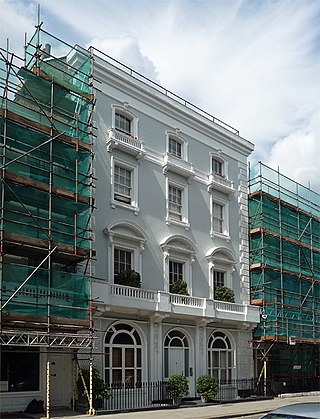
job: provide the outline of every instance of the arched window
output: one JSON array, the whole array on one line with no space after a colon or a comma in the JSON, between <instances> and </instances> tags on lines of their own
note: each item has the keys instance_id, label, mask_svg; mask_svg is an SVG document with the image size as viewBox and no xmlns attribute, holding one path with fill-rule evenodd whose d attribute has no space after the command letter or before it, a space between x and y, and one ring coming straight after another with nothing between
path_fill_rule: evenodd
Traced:
<instances>
[{"instance_id":1,"label":"arched window","mask_svg":"<svg viewBox=\"0 0 320 419\"><path fill-rule=\"evenodd\" d=\"M142 381L142 345L141 338L137 330L132 326L124 323L120 323L110 327L106 332L105 341L105 382L109 384L116 383L124 383L128 386L131 386Z\"/></svg>"},{"instance_id":2,"label":"arched window","mask_svg":"<svg viewBox=\"0 0 320 419\"><path fill-rule=\"evenodd\" d=\"M224 332L216 331L210 335L208 342L208 374L212 375L218 379L220 383L225 384L230 382L232 378L232 374L234 367L234 350L231 343L230 338L223 333Z\"/></svg>"},{"instance_id":3,"label":"arched window","mask_svg":"<svg viewBox=\"0 0 320 419\"><path fill-rule=\"evenodd\" d=\"M172 330L166 335L164 343L164 377L167 378L175 374L181 374L187 377L189 376L189 345L188 340L185 334L180 331L176 330Z\"/></svg>"}]
</instances>

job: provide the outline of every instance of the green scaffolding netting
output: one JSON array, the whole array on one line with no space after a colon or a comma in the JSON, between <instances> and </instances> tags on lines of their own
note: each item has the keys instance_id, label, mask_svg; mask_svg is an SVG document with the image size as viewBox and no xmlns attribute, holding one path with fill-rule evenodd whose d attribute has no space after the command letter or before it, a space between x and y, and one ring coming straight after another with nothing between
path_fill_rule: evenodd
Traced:
<instances>
[{"instance_id":1,"label":"green scaffolding netting","mask_svg":"<svg viewBox=\"0 0 320 419\"><path fill-rule=\"evenodd\" d=\"M12 300L8 303L4 309L4 313L10 313L25 314L37 316L45 316L49 315L56 318L79 319L86 319L88 315L89 287L89 277L82 275L39 268ZM2 305L6 302L13 293L33 271L35 267L3 263L2 266L3 273L2 294Z\"/></svg>"},{"instance_id":2,"label":"green scaffolding netting","mask_svg":"<svg viewBox=\"0 0 320 419\"><path fill-rule=\"evenodd\" d=\"M51 239L57 243L62 243L81 248L88 249L90 245L89 219L91 212L89 205L79 202L52 195L50 200L50 194L37 189L27 187L9 182L5 182L2 192L4 195L3 226L5 233L17 233L24 236L47 240L49 239L49 219L51 227Z\"/></svg>"},{"instance_id":3,"label":"green scaffolding netting","mask_svg":"<svg viewBox=\"0 0 320 419\"><path fill-rule=\"evenodd\" d=\"M27 46L26 51L27 67L24 67L24 63L16 57L9 66L3 53L0 57L0 107L48 128L52 126L54 130L70 137L77 138L86 143L90 143L90 125L89 121L92 106L91 95L91 84L89 83L91 62L90 55L79 47L70 47L66 57L58 58L44 58L42 49L31 43L39 36L35 35Z\"/></svg>"},{"instance_id":4,"label":"green scaffolding netting","mask_svg":"<svg viewBox=\"0 0 320 419\"><path fill-rule=\"evenodd\" d=\"M5 161L7 165L6 170L10 172L42 182L48 183L51 179L53 186L66 189L66 190L86 196L90 196L90 162L91 160L90 153L58 140L54 140L31 152L32 149L39 146L49 139L50 136L31 129L27 129L19 124L9 121L5 124L3 118L0 122L0 150L1 156L5 157ZM19 158L16 162L10 163L13 160ZM23 156L24 153L28 153L27 155Z\"/></svg>"},{"instance_id":5,"label":"green scaffolding netting","mask_svg":"<svg viewBox=\"0 0 320 419\"><path fill-rule=\"evenodd\" d=\"M300 184L259 162L250 168L249 173L249 193L252 194L258 191L264 192L276 198L280 199L288 204L316 217L320 218L320 195L314 191Z\"/></svg>"},{"instance_id":6,"label":"green scaffolding netting","mask_svg":"<svg viewBox=\"0 0 320 419\"><path fill-rule=\"evenodd\" d=\"M252 300L264 300L264 311L267 316L267 324L261 323L255 331L255 336L269 335L286 336L294 336L306 339L320 339L320 282L311 279L307 280L295 275L288 274L278 271L267 269L256 269L251 272L251 282Z\"/></svg>"}]
</instances>

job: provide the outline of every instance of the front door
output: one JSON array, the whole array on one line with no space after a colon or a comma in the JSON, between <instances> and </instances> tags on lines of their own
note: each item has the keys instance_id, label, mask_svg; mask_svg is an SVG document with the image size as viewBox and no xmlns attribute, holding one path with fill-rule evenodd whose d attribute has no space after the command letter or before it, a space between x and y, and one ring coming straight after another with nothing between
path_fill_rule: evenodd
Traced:
<instances>
[{"instance_id":1,"label":"front door","mask_svg":"<svg viewBox=\"0 0 320 419\"><path fill-rule=\"evenodd\" d=\"M185 369L185 353L184 348L176 348L172 347L169 351L169 377L175 374L179 374L187 376Z\"/></svg>"},{"instance_id":2,"label":"front door","mask_svg":"<svg viewBox=\"0 0 320 419\"><path fill-rule=\"evenodd\" d=\"M70 354L49 354L50 368L50 404L52 408L57 407L69 407L72 396L72 382L71 378L72 366L72 360Z\"/></svg>"},{"instance_id":3,"label":"front door","mask_svg":"<svg viewBox=\"0 0 320 419\"><path fill-rule=\"evenodd\" d=\"M189 388L189 395L192 395L194 392L194 381L193 374L192 355L191 357L189 342L186 335L180 331L176 330L172 330L166 335L164 343L164 378L167 379L171 376L176 374L180 374L186 376L188 380Z\"/></svg>"}]
</instances>

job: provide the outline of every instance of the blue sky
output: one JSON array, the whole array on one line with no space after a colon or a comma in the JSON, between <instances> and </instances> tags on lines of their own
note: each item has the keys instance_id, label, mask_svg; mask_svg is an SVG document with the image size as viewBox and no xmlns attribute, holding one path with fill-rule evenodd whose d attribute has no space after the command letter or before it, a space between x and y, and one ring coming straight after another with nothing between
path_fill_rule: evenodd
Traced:
<instances>
[{"instance_id":1,"label":"blue sky","mask_svg":"<svg viewBox=\"0 0 320 419\"><path fill-rule=\"evenodd\" d=\"M176 93L239 130L241 136L255 144L255 151L250 158L251 162L260 160L293 179L320 192L320 0L247 1L229 0L40 0L40 14L44 29L72 44L77 43L83 46L93 45ZM11 49L21 53L24 40L24 32L31 35L37 22L38 0L0 0L0 44L4 47L9 37Z\"/></svg>"}]
</instances>

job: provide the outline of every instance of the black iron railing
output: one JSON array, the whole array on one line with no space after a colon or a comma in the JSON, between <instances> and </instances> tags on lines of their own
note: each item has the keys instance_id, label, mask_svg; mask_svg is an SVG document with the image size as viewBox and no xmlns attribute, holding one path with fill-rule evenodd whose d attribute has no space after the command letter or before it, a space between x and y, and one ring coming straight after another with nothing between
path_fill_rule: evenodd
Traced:
<instances>
[{"instance_id":1,"label":"black iron railing","mask_svg":"<svg viewBox=\"0 0 320 419\"><path fill-rule=\"evenodd\" d=\"M217 395L209 401L213 403L260 397L273 396L283 393L289 393L311 391L320 391L320 385L319 377L309 377L307 378L293 378L274 381L268 380L266 382L252 378L253 379L238 379L219 382L219 389ZM155 407L164 407L172 405L172 401L168 396L166 392L166 387L167 383L162 381L155 382L142 382L136 383L128 382L124 383L118 382L111 385L112 394L110 398L101 401L96 407L97 410L111 411L138 410ZM193 398L194 402L197 403L197 398ZM190 397L188 401L190 404Z\"/></svg>"}]
</instances>

